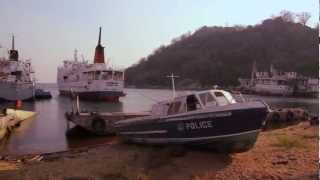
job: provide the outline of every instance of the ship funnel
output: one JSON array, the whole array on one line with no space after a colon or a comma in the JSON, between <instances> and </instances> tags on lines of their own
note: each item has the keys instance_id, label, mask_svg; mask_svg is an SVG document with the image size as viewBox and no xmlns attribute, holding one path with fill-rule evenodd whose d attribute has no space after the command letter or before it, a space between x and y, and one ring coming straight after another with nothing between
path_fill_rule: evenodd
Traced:
<instances>
[{"instance_id":1,"label":"ship funnel","mask_svg":"<svg viewBox=\"0 0 320 180\"><path fill-rule=\"evenodd\" d=\"M99 34L98 43L95 49L94 63L105 63L104 58L104 48L101 44L101 26L99 29Z\"/></svg>"},{"instance_id":2,"label":"ship funnel","mask_svg":"<svg viewBox=\"0 0 320 180\"><path fill-rule=\"evenodd\" d=\"M12 37L12 48L13 49L9 50L9 60L16 61L18 61L19 55L18 56L18 52L19 51L15 50L15 45L14 34Z\"/></svg>"}]
</instances>

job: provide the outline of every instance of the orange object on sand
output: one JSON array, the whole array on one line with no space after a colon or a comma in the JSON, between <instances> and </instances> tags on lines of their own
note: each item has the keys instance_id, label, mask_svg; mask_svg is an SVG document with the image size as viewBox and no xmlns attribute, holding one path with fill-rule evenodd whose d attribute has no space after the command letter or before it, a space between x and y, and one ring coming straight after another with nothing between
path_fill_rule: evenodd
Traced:
<instances>
[{"instance_id":1,"label":"orange object on sand","mask_svg":"<svg viewBox=\"0 0 320 180\"><path fill-rule=\"evenodd\" d=\"M16 109L20 109L22 106L22 101L21 100L17 100L16 103Z\"/></svg>"}]
</instances>

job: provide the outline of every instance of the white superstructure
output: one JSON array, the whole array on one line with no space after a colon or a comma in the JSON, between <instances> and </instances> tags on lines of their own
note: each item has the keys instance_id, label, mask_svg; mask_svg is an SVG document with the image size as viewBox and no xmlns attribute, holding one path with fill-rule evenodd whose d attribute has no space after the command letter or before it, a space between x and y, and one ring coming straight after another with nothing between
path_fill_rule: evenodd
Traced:
<instances>
[{"instance_id":1,"label":"white superstructure","mask_svg":"<svg viewBox=\"0 0 320 180\"><path fill-rule=\"evenodd\" d=\"M0 99L10 101L23 100L34 99L35 89L34 72L31 65L31 61L27 60L23 61L19 59L18 51L14 47L14 35L12 38L12 48L9 52L9 59L4 58L0 58Z\"/></svg>"},{"instance_id":2,"label":"white superstructure","mask_svg":"<svg viewBox=\"0 0 320 180\"><path fill-rule=\"evenodd\" d=\"M258 72L254 63L252 72L251 79L247 79L239 78L240 86L241 88L260 94L278 95L289 96L317 96L319 89L319 79L312 78L300 75L296 72L285 72L277 71L271 64L269 72Z\"/></svg>"},{"instance_id":3,"label":"white superstructure","mask_svg":"<svg viewBox=\"0 0 320 180\"><path fill-rule=\"evenodd\" d=\"M58 67L58 71L57 80L60 93L66 95L72 92L78 94L80 98L84 99L95 100L103 100L118 101L120 96L121 97L125 95L123 91L124 85L124 71L120 70L115 70L107 66L104 62L104 53L103 48L100 43L101 35L101 29L100 29L98 46L96 48L94 63L90 64L86 61L79 62L77 57L77 53L75 52L74 60L71 61L69 60L64 61L62 66Z\"/></svg>"}]
</instances>

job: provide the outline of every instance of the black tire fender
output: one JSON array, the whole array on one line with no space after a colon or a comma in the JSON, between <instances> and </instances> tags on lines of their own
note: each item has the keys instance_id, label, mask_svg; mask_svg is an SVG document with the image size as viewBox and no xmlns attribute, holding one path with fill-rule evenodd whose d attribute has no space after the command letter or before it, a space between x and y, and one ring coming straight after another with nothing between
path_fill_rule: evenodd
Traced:
<instances>
[{"instance_id":1,"label":"black tire fender","mask_svg":"<svg viewBox=\"0 0 320 180\"><path fill-rule=\"evenodd\" d=\"M93 129L95 133L99 134L103 134L106 128L106 124L104 120L103 119L99 117L95 117L94 119L93 117L92 125L91 123L92 129Z\"/></svg>"},{"instance_id":2,"label":"black tire fender","mask_svg":"<svg viewBox=\"0 0 320 180\"><path fill-rule=\"evenodd\" d=\"M272 118L272 123L280 123L280 114L276 112L274 113L273 114L271 120Z\"/></svg>"},{"instance_id":3,"label":"black tire fender","mask_svg":"<svg viewBox=\"0 0 320 180\"><path fill-rule=\"evenodd\" d=\"M289 124L290 123L294 121L294 113L292 111L288 111L286 115L286 120Z\"/></svg>"}]
</instances>

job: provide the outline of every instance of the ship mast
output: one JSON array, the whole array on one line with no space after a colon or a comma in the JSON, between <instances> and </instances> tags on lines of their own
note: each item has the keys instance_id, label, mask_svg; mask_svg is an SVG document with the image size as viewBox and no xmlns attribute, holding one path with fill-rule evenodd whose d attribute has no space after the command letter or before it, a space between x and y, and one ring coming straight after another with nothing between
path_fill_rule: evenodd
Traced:
<instances>
[{"instance_id":1,"label":"ship mast","mask_svg":"<svg viewBox=\"0 0 320 180\"><path fill-rule=\"evenodd\" d=\"M17 50L15 50L15 42L14 35L12 35L12 48L13 49L9 50L9 60L16 61L18 61L19 55Z\"/></svg>"},{"instance_id":2,"label":"ship mast","mask_svg":"<svg viewBox=\"0 0 320 180\"><path fill-rule=\"evenodd\" d=\"M14 34L12 37L12 50L14 50L14 44L15 46L14 41Z\"/></svg>"},{"instance_id":3,"label":"ship mast","mask_svg":"<svg viewBox=\"0 0 320 180\"><path fill-rule=\"evenodd\" d=\"M74 61L77 62L78 62L78 55L77 54L78 52L76 48L74 51Z\"/></svg>"},{"instance_id":4,"label":"ship mast","mask_svg":"<svg viewBox=\"0 0 320 180\"><path fill-rule=\"evenodd\" d=\"M257 70L256 65L256 61L253 62L253 63L251 75L251 82L250 80L251 87L253 85Z\"/></svg>"},{"instance_id":5,"label":"ship mast","mask_svg":"<svg viewBox=\"0 0 320 180\"><path fill-rule=\"evenodd\" d=\"M104 48L101 44L101 26L99 29L99 34L98 43L95 49L94 63L105 63L104 56Z\"/></svg>"}]
</instances>

